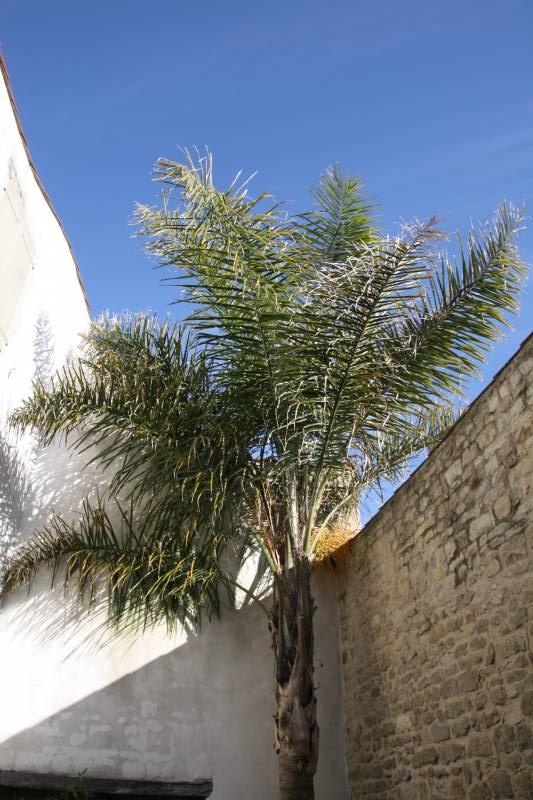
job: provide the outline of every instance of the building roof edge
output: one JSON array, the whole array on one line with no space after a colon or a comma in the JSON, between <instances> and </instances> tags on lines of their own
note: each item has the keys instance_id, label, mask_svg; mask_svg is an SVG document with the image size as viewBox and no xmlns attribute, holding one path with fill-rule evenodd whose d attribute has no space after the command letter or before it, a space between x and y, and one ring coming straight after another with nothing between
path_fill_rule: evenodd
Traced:
<instances>
[{"instance_id":1,"label":"building roof edge","mask_svg":"<svg viewBox=\"0 0 533 800\"><path fill-rule=\"evenodd\" d=\"M20 116L14 95L6 63L0 46L0 71L3 77L15 120L30 168L34 176L36 182L45 200L58 224L69 249L75 266L77 278L80 286L87 309L90 315L90 306L78 263L71 243L60 218L52 203L51 199L46 190L41 180L30 150L26 136L24 132Z\"/></svg>"}]
</instances>

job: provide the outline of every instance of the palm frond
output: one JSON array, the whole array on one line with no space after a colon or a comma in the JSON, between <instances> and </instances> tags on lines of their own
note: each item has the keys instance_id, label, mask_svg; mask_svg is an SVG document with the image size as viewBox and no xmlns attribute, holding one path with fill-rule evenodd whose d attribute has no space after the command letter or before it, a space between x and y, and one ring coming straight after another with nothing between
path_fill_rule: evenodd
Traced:
<instances>
[{"instance_id":1,"label":"palm frond","mask_svg":"<svg viewBox=\"0 0 533 800\"><path fill-rule=\"evenodd\" d=\"M269 426L280 404L278 388L281 375L286 373L291 364L287 348L287 332L305 264L294 249L295 226L275 203L264 207L269 199L265 193L251 199L246 190L233 183L226 191L219 191L213 186L211 158L195 160L189 157L184 164L166 161L159 162L159 178L172 190L163 209L139 208L140 233L147 237L147 249L157 257L160 266L173 268L166 281L180 288L179 300L193 304L194 309L188 319L202 345L206 348L218 369L218 379L244 401L256 403L257 415Z\"/></svg>"},{"instance_id":2,"label":"palm frond","mask_svg":"<svg viewBox=\"0 0 533 800\"><path fill-rule=\"evenodd\" d=\"M480 230L471 229L465 246L459 237L459 259L452 259L445 255L440 257L440 268L431 274L418 301L413 306L386 349L413 396L422 400L462 393L465 378L475 374L493 342L499 338L507 324L507 315L518 310L518 298L527 270L517 250L516 235L522 224L524 211L505 204L498 208L493 224L487 224Z\"/></svg>"},{"instance_id":3,"label":"palm frond","mask_svg":"<svg viewBox=\"0 0 533 800\"><path fill-rule=\"evenodd\" d=\"M123 320L108 320L92 326L80 361L63 369L47 387L37 382L31 397L10 417L16 428L34 427L38 429L46 445L56 437L64 437L69 445L81 452L90 452L90 461L112 470L108 491L141 502L170 503L174 512L186 516L194 509L197 515L218 513L242 479L248 458L246 433L242 419L232 420L224 410L225 399L211 383L206 353L198 350L182 327L161 325L150 319L130 318Z\"/></svg>"},{"instance_id":4,"label":"palm frond","mask_svg":"<svg viewBox=\"0 0 533 800\"><path fill-rule=\"evenodd\" d=\"M449 395L460 391L461 377L472 373L501 327L508 312L514 310L524 271L513 241L521 218L520 213L504 209L497 216L494 229L486 228L480 238L472 234L459 266L454 269L450 261L431 246L443 238L433 222L412 228L406 237L368 246L360 256L338 265L325 265L306 288L306 300L295 326L295 349L304 365L301 379L300 410L309 410L307 427L320 464L326 466L341 462L356 431L367 428L377 431L397 428L401 434L405 413L429 408L439 398L446 402Z\"/></svg>"},{"instance_id":5,"label":"palm frond","mask_svg":"<svg viewBox=\"0 0 533 800\"><path fill-rule=\"evenodd\" d=\"M301 214L298 219L300 239L299 243L310 249L308 256L316 261L341 262L356 254L362 244L367 244L376 236L372 224L372 207L365 199L362 192L362 182L353 175L343 175L337 163L323 173L319 184L309 190L316 204L317 209Z\"/></svg>"},{"instance_id":6,"label":"palm frond","mask_svg":"<svg viewBox=\"0 0 533 800\"><path fill-rule=\"evenodd\" d=\"M230 601L233 596L233 583L220 567L228 539L222 531L210 531L208 535L200 536L171 524L165 529L155 517L140 518L131 505L126 510L116 501L107 508L85 499L82 512L70 521L56 513L47 524L14 552L4 572L0 596L5 597L24 584L30 584L37 571L44 566L50 569L52 586L61 578L66 588L73 585L80 600L93 605L103 593L107 596L110 622L116 627L130 626L143 628L164 620L170 630L179 622L198 624L203 613L210 617L220 612L223 594Z\"/></svg>"},{"instance_id":7,"label":"palm frond","mask_svg":"<svg viewBox=\"0 0 533 800\"><path fill-rule=\"evenodd\" d=\"M314 492L317 498L323 486L323 470L343 468L355 432L362 427L381 430L395 422L393 412L406 409L397 400L397 385L385 391L385 380L395 375L392 363L382 357L382 348L419 292L420 283L427 274L428 242L441 239L441 235L431 220L427 225L419 225L402 238L365 245L358 254L341 263L320 265L305 287L305 302L295 318L294 347L302 365L300 384L304 390L297 397L309 442L308 453L316 467Z\"/></svg>"}]
</instances>

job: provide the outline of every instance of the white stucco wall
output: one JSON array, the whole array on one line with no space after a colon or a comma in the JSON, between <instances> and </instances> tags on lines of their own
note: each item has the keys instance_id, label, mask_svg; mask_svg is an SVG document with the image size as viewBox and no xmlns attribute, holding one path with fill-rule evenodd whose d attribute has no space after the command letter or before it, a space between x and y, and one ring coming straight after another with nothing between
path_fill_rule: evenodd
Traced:
<instances>
[{"instance_id":1,"label":"white stucco wall","mask_svg":"<svg viewBox=\"0 0 533 800\"><path fill-rule=\"evenodd\" d=\"M34 378L45 378L75 350L79 337L89 324L89 314L69 244L37 181L21 136L7 87L0 70L0 202L3 216L0 222L0 295L10 304L9 327L0 337L0 551L0 555L33 525L33 517L59 498L63 489L59 469L56 483L45 472L49 468L41 463L39 448L30 436L16 441L5 425L7 414L27 396ZM21 238L26 240L21 255L31 251L32 261L26 274L27 258L12 258L12 252ZM13 284L18 290L12 294Z\"/></svg>"},{"instance_id":2,"label":"white stucco wall","mask_svg":"<svg viewBox=\"0 0 533 800\"><path fill-rule=\"evenodd\" d=\"M29 595L23 591L8 600L0 611L0 768L77 774L84 770L93 776L188 780L203 777L214 779L214 800L270 800L277 796L277 765L273 745L273 660L265 617L255 605L226 613L220 621L205 625L199 633L184 631L170 638L164 630L153 630L139 638L115 637L102 628L102 614L80 614L75 603L64 596L61 587L49 592L47 575L41 575ZM0 560L48 514L51 506L63 512L78 508L82 497L104 477L82 470L82 463L59 447L43 449L30 435L16 441L5 425L6 415L28 394L33 377L46 377L72 353L90 320L69 245L31 170L5 85L0 79L0 192L15 173L23 200L24 222L33 243L33 264L7 340L0 350ZM348 799L342 728L342 710L336 597L333 578L324 569L316 575L316 682L318 687L321 748L316 800Z\"/></svg>"}]
</instances>

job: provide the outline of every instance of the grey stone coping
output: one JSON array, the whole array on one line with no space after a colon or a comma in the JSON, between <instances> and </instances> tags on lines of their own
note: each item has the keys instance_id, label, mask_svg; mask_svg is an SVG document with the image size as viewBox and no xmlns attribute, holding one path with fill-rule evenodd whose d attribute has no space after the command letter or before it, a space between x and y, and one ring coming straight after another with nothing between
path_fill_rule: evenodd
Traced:
<instances>
[{"instance_id":1,"label":"grey stone coping","mask_svg":"<svg viewBox=\"0 0 533 800\"><path fill-rule=\"evenodd\" d=\"M183 782L169 782L98 778L23 771L12 771L0 770L0 798L17 797L38 797L41 792L46 792L49 798L49 792L61 793L78 786L92 797L99 798L144 798L144 800L155 800L159 798L208 798L214 788L211 780L199 780ZM10 788L14 792L7 792Z\"/></svg>"}]
</instances>

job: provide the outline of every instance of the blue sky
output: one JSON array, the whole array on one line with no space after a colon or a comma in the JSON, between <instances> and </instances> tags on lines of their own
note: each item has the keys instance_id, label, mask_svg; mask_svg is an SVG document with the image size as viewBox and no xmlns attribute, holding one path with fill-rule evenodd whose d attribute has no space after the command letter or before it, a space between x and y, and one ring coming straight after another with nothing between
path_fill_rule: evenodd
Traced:
<instances>
[{"instance_id":1,"label":"blue sky","mask_svg":"<svg viewBox=\"0 0 533 800\"><path fill-rule=\"evenodd\" d=\"M161 287L129 223L134 201L157 203L158 190L151 180L151 168L158 156L178 157L177 145L208 145L215 155L216 174L223 184L238 170L260 171L252 186L269 190L299 211L307 205L306 189L334 161L363 178L369 198L378 205L380 225L394 233L400 220L442 215L449 230L488 218L500 200L529 201L529 216L533 215L533 7L531 0L374 0L283 2L147 0L72 2L68 0L1 0L0 40L34 159L77 254L93 311L150 308L166 314L172 290ZM532 330L533 292L529 285L514 332L495 348L481 379L468 393L472 399ZM533 263L533 222L521 237L522 254Z\"/></svg>"}]
</instances>

